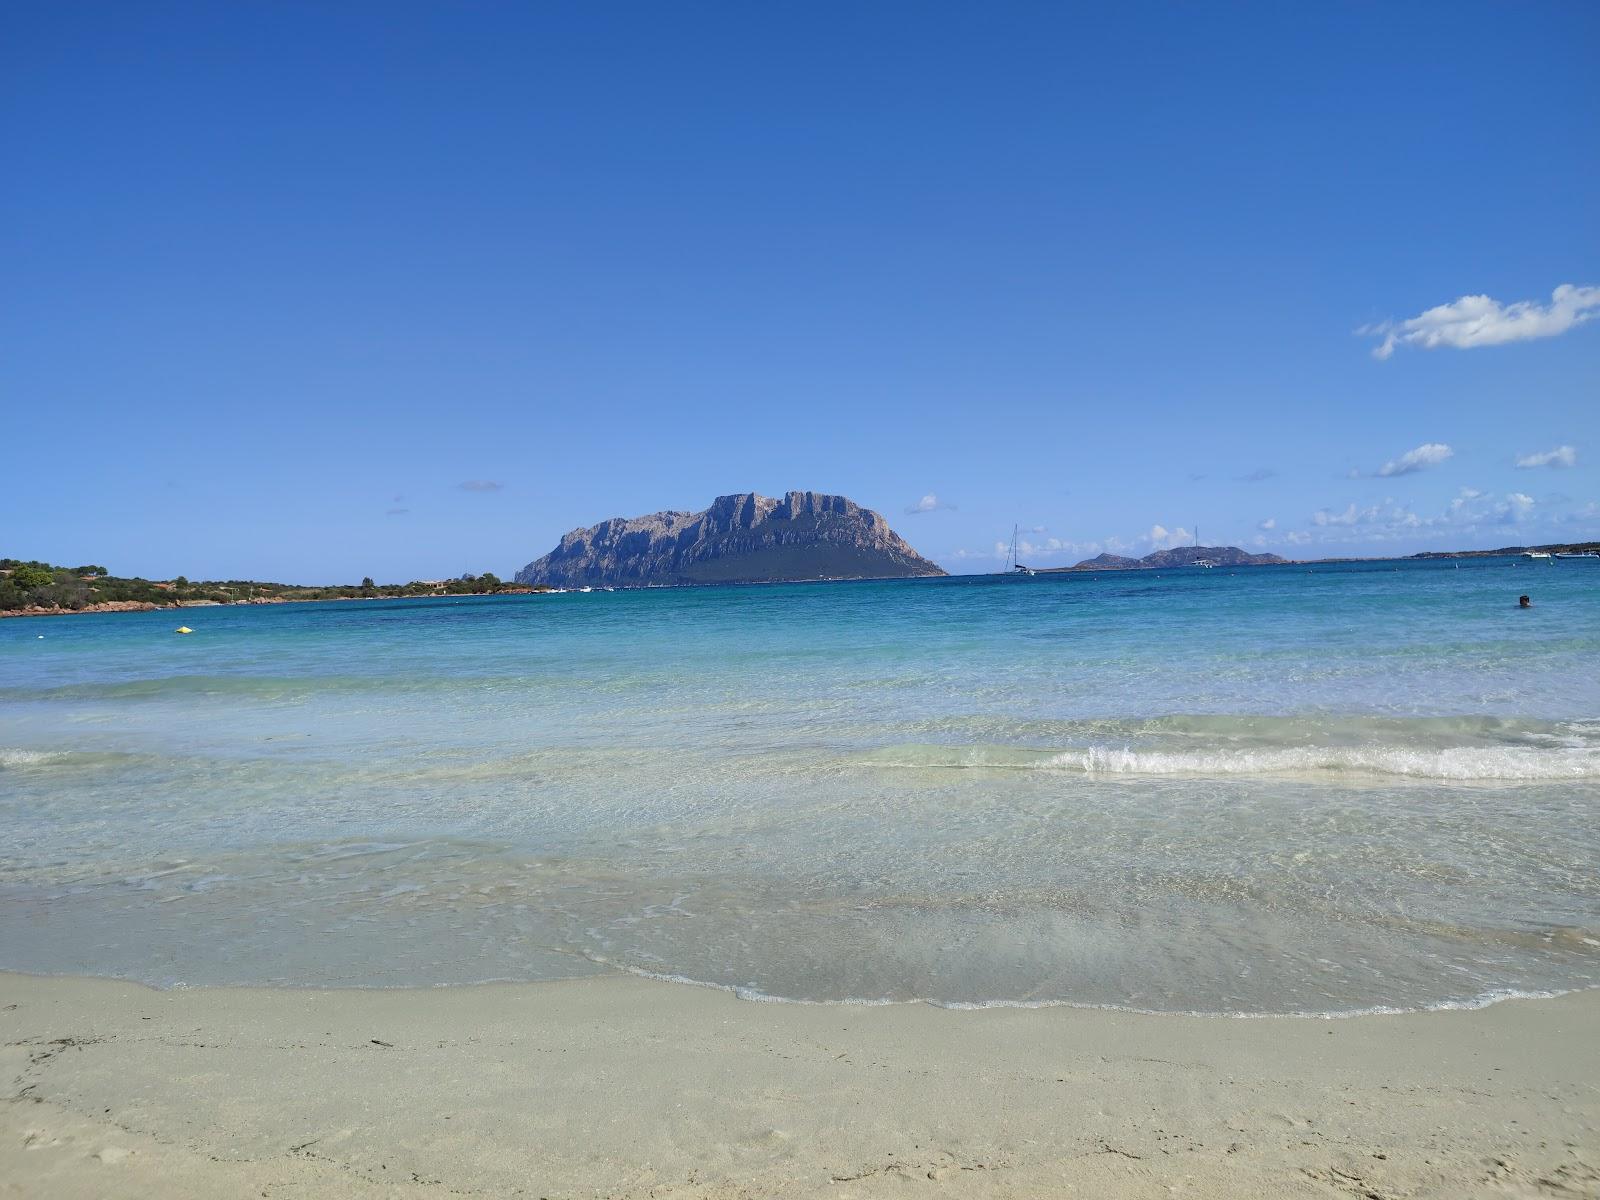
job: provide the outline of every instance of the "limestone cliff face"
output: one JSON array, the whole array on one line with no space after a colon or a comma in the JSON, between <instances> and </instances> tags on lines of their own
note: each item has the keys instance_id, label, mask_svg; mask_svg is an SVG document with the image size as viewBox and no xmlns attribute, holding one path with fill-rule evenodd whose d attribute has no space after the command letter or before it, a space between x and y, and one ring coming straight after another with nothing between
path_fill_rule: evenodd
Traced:
<instances>
[{"instance_id":1,"label":"limestone cliff face","mask_svg":"<svg viewBox=\"0 0 1600 1200\"><path fill-rule=\"evenodd\" d=\"M782 500L746 493L719 497L702 513L662 512L634 518L615 518L566 534L555 549L516 573L518 583L558 586L757 582L827 578L885 578L944 575L945 571L916 553L877 512L863 508L843 496L791 490Z\"/></svg>"}]
</instances>

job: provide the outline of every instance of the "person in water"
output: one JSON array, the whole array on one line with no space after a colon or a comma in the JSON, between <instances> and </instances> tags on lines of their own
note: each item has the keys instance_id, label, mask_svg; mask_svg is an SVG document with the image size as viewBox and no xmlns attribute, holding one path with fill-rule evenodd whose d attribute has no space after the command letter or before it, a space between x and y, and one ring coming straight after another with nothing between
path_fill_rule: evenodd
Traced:
<instances>
[{"instance_id":1,"label":"person in water","mask_svg":"<svg viewBox=\"0 0 1600 1200\"><path fill-rule=\"evenodd\" d=\"M1531 601L1529 596L1525 594L1520 596L1519 597L1518 604L1519 608L1531 608Z\"/></svg>"}]
</instances>

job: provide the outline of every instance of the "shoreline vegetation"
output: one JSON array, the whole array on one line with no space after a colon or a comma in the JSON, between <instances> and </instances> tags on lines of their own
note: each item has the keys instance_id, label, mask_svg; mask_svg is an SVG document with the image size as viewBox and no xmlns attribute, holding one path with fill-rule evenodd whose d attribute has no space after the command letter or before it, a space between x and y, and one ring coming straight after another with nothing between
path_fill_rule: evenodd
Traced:
<instances>
[{"instance_id":1,"label":"shoreline vegetation","mask_svg":"<svg viewBox=\"0 0 1600 1200\"><path fill-rule=\"evenodd\" d=\"M181 575L171 580L154 581L139 577L116 577L100 565L64 566L0 557L0 618L157 610L234 605L260 605L302 602L537 594L566 590L542 583L531 585L502 580L492 572L439 580L416 580L403 584L377 584L369 577L354 585L301 585L249 580L192 581ZM1233 568L1244 566L1306 566L1388 561L1457 559L1515 556L1530 551L1554 554L1600 551L1600 542L1588 541L1479 550L1422 551L1396 559L1361 556L1297 559L1249 555L1232 547L1196 547L1184 552L1191 558L1234 551L1243 557L1237 561L1219 560L1215 565ZM1069 567L1035 569L1039 574L1158 569L1189 565L1188 561L1092 560ZM648 586L698 586L653 584Z\"/></svg>"},{"instance_id":2,"label":"shoreline vegetation","mask_svg":"<svg viewBox=\"0 0 1600 1200\"><path fill-rule=\"evenodd\" d=\"M34 561L0 558L0 617L69 615L75 613L141 611L234 605L258 605L316 601L394 599L440 596L483 596L505 594L531 594L553 590L541 585L528 586L504 581L491 572L442 580L419 580L401 584L377 584L369 577L353 585L308 586L249 580L192 581L183 576L157 582L139 577L115 577L99 565L65 567Z\"/></svg>"}]
</instances>

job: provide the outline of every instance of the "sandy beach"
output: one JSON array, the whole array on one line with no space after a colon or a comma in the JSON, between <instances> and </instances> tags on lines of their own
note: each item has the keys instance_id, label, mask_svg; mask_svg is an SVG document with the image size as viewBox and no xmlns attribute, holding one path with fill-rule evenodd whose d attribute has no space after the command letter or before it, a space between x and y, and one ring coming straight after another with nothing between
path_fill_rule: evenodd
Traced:
<instances>
[{"instance_id":1,"label":"sandy beach","mask_svg":"<svg viewBox=\"0 0 1600 1200\"><path fill-rule=\"evenodd\" d=\"M392 991L156 990L122 982L0 975L7 1101L0 1143L0 1195L24 1197L612 1196L616 1197L861 1196L1333 1197L1600 1196L1600 992L1504 1003L1480 1010L1326 1020L1195 1018L1064 1008L957 1011L921 1005L852 1007L749 1003L715 990L619 977L557 983Z\"/></svg>"}]
</instances>

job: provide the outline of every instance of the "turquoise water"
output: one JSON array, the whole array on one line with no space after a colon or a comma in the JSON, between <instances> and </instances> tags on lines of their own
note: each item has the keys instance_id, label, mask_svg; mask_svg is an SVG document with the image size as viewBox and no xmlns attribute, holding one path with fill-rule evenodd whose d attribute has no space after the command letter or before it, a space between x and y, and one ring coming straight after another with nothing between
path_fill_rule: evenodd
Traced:
<instances>
[{"instance_id":1,"label":"turquoise water","mask_svg":"<svg viewBox=\"0 0 1600 1200\"><path fill-rule=\"evenodd\" d=\"M1273 1013L1428 1007L1600 984L1600 564L1491 561L937 580L198 609L181 614L196 633L177 638L174 612L0 621L0 968L132 977L158 984L399 985L556 978L627 969L793 1000L1100 1004L1166 1011Z\"/></svg>"}]
</instances>

